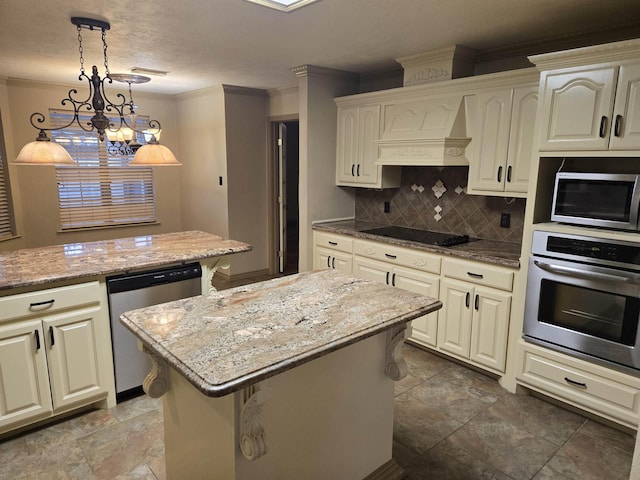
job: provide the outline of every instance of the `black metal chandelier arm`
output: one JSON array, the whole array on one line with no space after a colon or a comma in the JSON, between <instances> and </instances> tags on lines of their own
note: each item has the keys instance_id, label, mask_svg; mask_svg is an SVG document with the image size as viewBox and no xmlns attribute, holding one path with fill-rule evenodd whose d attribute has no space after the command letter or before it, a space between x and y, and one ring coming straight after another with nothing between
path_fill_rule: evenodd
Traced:
<instances>
[{"instance_id":1,"label":"black metal chandelier arm","mask_svg":"<svg viewBox=\"0 0 640 480\"><path fill-rule=\"evenodd\" d=\"M68 127L76 121L75 117L68 123L66 125L54 128L47 128L41 125L45 123L46 119L45 115L38 112L34 112L30 117L30 122L33 127L43 132L54 131L63 129Z\"/></svg>"}]
</instances>

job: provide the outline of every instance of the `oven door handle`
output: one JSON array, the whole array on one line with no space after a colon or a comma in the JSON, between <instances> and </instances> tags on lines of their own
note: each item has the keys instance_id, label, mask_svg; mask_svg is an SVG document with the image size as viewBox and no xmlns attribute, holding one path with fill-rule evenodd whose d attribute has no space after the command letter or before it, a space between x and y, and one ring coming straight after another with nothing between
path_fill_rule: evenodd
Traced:
<instances>
[{"instance_id":1,"label":"oven door handle","mask_svg":"<svg viewBox=\"0 0 640 480\"><path fill-rule=\"evenodd\" d=\"M622 277L614 275L586 271L578 268L561 266L559 265L553 265L534 260L533 263L538 267L546 271L563 275L568 275L580 277L588 279L596 279L609 282L620 283L629 283L636 284L640 283L640 280L628 277Z\"/></svg>"}]
</instances>

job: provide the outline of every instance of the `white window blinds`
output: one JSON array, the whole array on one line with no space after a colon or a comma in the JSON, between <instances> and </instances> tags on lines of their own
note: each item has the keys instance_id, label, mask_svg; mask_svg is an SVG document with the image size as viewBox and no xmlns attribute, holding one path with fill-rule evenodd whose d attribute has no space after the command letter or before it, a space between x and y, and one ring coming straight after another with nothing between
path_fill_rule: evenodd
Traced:
<instances>
[{"instance_id":1,"label":"white window blinds","mask_svg":"<svg viewBox=\"0 0 640 480\"><path fill-rule=\"evenodd\" d=\"M12 207L10 201L9 179L6 161L6 155L4 143L3 131L1 117L0 120L0 239L12 237L15 233L12 211Z\"/></svg>"},{"instance_id":2,"label":"white window blinds","mask_svg":"<svg viewBox=\"0 0 640 480\"><path fill-rule=\"evenodd\" d=\"M105 142L99 142L96 131L87 132L75 124L69 127L52 132L53 139L62 144L78 163L78 167L56 167L61 228L63 230L156 222L154 187L152 169L147 167L134 167L126 166L134 155L108 155ZM50 116L53 128L65 125L72 119L72 112L52 110ZM80 116L80 120L83 124L89 121L90 115ZM145 120L138 118L137 125L146 125ZM116 118L111 120L117 125L120 120Z\"/></svg>"}]
</instances>

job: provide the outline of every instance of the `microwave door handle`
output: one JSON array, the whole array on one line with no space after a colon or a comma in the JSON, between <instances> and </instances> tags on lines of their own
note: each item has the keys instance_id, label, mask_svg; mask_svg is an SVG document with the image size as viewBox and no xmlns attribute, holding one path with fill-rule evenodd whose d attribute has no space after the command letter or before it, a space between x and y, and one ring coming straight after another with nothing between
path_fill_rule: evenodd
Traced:
<instances>
[{"instance_id":1,"label":"microwave door handle","mask_svg":"<svg viewBox=\"0 0 640 480\"><path fill-rule=\"evenodd\" d=\"M580 277L587 279L595 279L615 283L631 283L636 284L640 283L639 281L628 277L622 277L606 274L586 271L578 268L568 267L557 265L553 265L534 260L534 264L540 268L547 271L563 275L568 275Z\"/></svg>"}]
</instances>

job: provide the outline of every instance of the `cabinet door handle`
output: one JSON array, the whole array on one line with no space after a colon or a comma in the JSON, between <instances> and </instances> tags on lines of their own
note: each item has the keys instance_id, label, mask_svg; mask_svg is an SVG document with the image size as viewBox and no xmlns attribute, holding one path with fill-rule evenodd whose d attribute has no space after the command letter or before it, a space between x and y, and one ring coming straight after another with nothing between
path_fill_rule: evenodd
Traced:
<instances>
[{"instance_id":1,"label":"cabinet door handle","mask_svg":"<svg viewBox=\"0 0 640 480\"><path fill-rule=\"evenodd\" d=\"M41 347L40 341L39 330L36 329L34 332L35 338L35 342L36 350L39 350Z\"/></svg>"},{"instance_id":2,"label":"cabinet door handle","mask_svg":"<svg viewBox=\"0 0 640 480\"><path fill-rule=\"evenodd\" d=\"M608 120L607 116L602 116L600 125L599 134L599 135L601 138L605 138L606 134L606 131Z\"/></svg>"},{"instance_id":3,"label":"cabinet door handle","mask_svg":"<svg viewBox=\"0 0 640 480\"><path fill-rule=\"evenodd\" d=\"M468 292L466 294L465 301L465 305L468 309L469 308L470 302L470 292Z\"/></svg>"},{"instance_id":4,"label":"cabinet door handle","mask_svg":"<svg viewBox=\"0 0 640 480\"><path fill-rule=\"evenodd\" d=\"M331 263L330 265L331 258L329 255L327 258L327 267L330 268L331 268Z\"/></svg>"},{"instance_id":5,"label":"cabinet door handle","mask_svg":"<svg viewBox=\"0 0 640 480\"><path fill-rule=\"evenodd\" d=\"M386 272L386 283L388 286L389 282L389 272Z\"/></svg>"},{"instance_id":6,"label":"cabinet door handle","mask_svg":"<svg viewBox=\"0 0 640 480\"><path fill-rule=\"evenodd\" d=\"M55 341L54 332L53 326L49 326L50 343L52 347L55 345Z\"/></svg>"},{"instance_id":7,"label":"cabinet door handle","mask_svg":"<svg viewBox=\"0 0 640 480\"><path fill-rule=\"evenodd\" d=\"M479 309L479 295L476 294L475 296L474 305L475 310L478 311Z\"/></svg>"},{"instance_id":8,"label":"cabinet door handle","mask_svg":"<svg viewBox=\"0 0 640 480\"><path fill-rule=\"evenodd\" d=\"M502 166L499 166L497 174L497 182L501 182L502 170Z\"/></svg>"},{"instance_id":9,"label":"cabinet door handle","mask_svg":"<svg viewBox=\"0 0 640 480\"><path fill-rule=\"evenodd\" d=\"M360 175L360 164L358 164L356 170L356 176L359 177Z\"/></svg>"},{"instance_id":10,"label":"cabinet door handle","mask_svg":"<svg viewBox=\"0 0 640 480\"><path fill-rule=\"evenodd\" d=\"M335 259L337 258L333 257L332 260L332 268L336 269L335 268Z\"/></svg>"},{"instance_id":11,"label":"cabinet door handle","mask_svg":"<svg viewBox=\"0 0 640 480\"><path fill-rule=\"evenodd\" d=\"M571 385L579 388L586 389L587 387L586 383L574 381L567 377L564 377L564 379L567 383Z\"/></svg>"},{"instance_id":12,"label":"cabinet door handle","mask_svg":"<svg viewBox=\"0 0 640 480\"><path fill-rule=\"evenodd\" d=\"M398 257L395 255L385 253L385 257L392 259L396 259Z\"/></svg>"},{"instance_id":13,"label":"cabinet door handle","mask_svg":"<svg viewBox=\"0 0 640 480\"><path fill-rule=\"evenodd\" d=\"M614 128L614 135L617 137L621 137L622 123L623 118L622 115L616 115L615 123Z\"/></svg>"},{"instance_id":14,"label":"cabinet door handle","mask_svg":"<svg viewBox=\"0 0 640 480\"><path fill-rule=\"evenodd\" d=\"M56 299L52 299L50 300L38 302L31 302L29 308L31 308L43 306L50 306L54 304L55 300Z\"/></svg>"},{"instance_id":15,"label":"cabinet door handle","mask_svg":"<svg viewBox=\"0 0 640 480\"><path fill-rule=\"evenodd\" d=\"M395 281L396 275L394 272L392 275L392 286L396 287L395 286Z\"/></svg>"},{"instance_id":16,"label":"cabinet door handle","mask_svg":"<svg viewBox=\"0 0 640 480\"><path fill-rule=\"evenodd\" d=\"M482 279L483 279L483 276L484 275L471 272L467 272L467 275L473 278Z\"/></svg>"},{"instance_id":17,"label":"cabinet door handle","mask_svg":"<svg viewBox=\"0 0 640 480\"><path fill-rule=\"evenodd\" d=\"M512 170L512 166L508 166L507 169L507 175L506 179L510 184L511 180Z\"/></svg>"},{"instance_id":18,"label":"cabinet door handle","mask_svg":"<svg viewBox=\"0 0 640 480\"><path fill-rule=\"evenodd\" d=\"M355 166L356 165L352 164L351 173L352 177L356 176L355 175L354 172Z\"/></svg>"}]
</instances>

